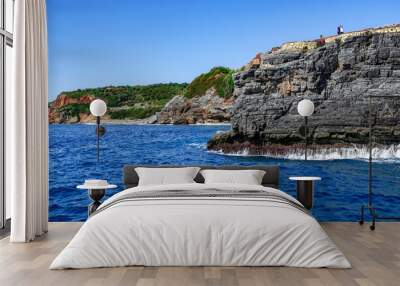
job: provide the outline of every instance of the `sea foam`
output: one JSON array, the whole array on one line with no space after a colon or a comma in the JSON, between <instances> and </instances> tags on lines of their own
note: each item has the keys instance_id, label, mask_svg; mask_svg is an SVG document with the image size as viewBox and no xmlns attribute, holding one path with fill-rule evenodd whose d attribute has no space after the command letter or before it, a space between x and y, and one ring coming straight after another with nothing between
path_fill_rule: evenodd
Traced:
<instances>
[{"instance_id":1,"label":"sea foam","mask_svg":"<svg viewBox=\"0 0 400 286\"><path fill-rule=\"evenodd\" d=\"M355 145L351 147L331 148L319 148L316 150L308 150L308 160L334 160L343 159L364 160L368 160L369 156L369 151L368 146L359 146ZM271 153L266 152L262 154L251 154L248 148L244 148L244 149L234 153L225 153L221 150L217 151L209 151L209 152L222 155L235 156L261 156L281 159L298 160L304 159L304 151L297 149L294 151L289 151L285 154ZM376 161L400 161L400 144L398 145L393 145L374 147L372 150L372 158Z\"/></svg>"}]
</instances>

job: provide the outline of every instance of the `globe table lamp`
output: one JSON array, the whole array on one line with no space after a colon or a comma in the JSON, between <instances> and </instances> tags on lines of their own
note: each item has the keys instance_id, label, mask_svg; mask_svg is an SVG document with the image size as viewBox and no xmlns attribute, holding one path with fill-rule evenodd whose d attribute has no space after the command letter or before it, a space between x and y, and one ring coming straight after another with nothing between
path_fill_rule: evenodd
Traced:
<instances>
[{"instance_id":1,"label":"globe table lamp","mask_svg":"<svg viewBox=\"0 0 400 286\"><path fill-rule=\"evenodd\" d=\"M305 160L307 160L307 156L308 138L308 117L312 115L314 111L314 105L312 101L308 99L303 99L298 103L297 108L298 112L301 116L305 118L305 127L304 131L305 135Z\"/></svg>"},{"instance_id":2,"label":"globe table lamp","mask_svg":"<svg viewBox=\"0 0 400 286\"><path fill-rule=\"evenodd\" d=\"M100 117L104 115L105 114L107 110L107 106L105 102L104 101L100 99L95 99L97 100L93 100L90 104L90 111L92 115L96 117L96 121L97 127L96 125L97 143L97 161L99 161L99 142L100 136L104 135L105 133L105 129L104 127L100 125Z\"/></svg>"}]
</instances>

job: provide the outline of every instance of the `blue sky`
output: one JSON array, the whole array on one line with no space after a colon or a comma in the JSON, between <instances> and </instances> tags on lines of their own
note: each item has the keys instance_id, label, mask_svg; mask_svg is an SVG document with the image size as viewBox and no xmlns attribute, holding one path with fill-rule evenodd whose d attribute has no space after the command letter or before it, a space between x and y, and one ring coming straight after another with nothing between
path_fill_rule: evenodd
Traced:
<instances>
[{"instance_id":1,"label":"blue sky","mask_svg":"<svg viewBox=\"0 0 400 286\"><path fill-rule=\"evenodd\" d=\"M145 84L164 82L188 82L201 73L220 65L237 68L245 64L259 52L266 51L287 41L304 40L318 38L320 34L327 35L334 34L338 24L342 24L346 31L400 22L400 1L360 1L313 1L211 0L146 0L47 0L47 6L49 49L49 98L54 99L61 91L110 85Z\"/></svg>"}]
</instances>

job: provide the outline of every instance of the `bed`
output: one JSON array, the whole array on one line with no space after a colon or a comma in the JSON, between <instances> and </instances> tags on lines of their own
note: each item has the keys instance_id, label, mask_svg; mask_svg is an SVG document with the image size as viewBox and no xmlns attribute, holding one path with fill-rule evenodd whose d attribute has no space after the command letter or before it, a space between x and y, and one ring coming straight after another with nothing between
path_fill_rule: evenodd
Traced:
<instances>
[{"instance_id":1,"label":"bed","mask_svg":"<svg viewBox=\"0 0 400 286\"><path fill-rule=\"evenodd\" d=\"M343 254L330 239L312 215L294 198L279 190L279 166L253 166L249 167L237 166L201 166L200 169L239 170L257 169L266 171L259 185L204 183L204 178L199 172L194 179L195 183L142 186L138 186L139 177L136 171L138 166L124 166L123 174L126 190L116 194L105 201L94 214L84 224L72 240L50 265L50 269L109 267L140 265L149 266L272 266L350 268L350 264Z\"/></svg>"}]
</instances>

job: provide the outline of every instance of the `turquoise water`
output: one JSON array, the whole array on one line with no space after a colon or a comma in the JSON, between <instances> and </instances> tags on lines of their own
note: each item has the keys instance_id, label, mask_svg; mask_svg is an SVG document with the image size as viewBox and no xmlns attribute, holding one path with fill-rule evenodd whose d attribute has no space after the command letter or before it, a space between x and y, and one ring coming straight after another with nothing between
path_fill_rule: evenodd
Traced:
<instances>
[{"instance_id":1,"label":"turquoise water","mask_svg":"<svg viewBox=\"0 0 400 286\"><path fill-rule=\"evenodd\" d=\"M87 217L87 206L90 201L85 191L76 189L76 185L89 178L101 178L118 185L117 189L108 192L107 197L123 189L122 178L122 167L126 164L172 164L189 165L204 164L221 165L232 164L247 165L264 164L271 165L278 164L281 168L281 190L295 196L295 182L289 181L288 177L294 175L309 175L322 177L322 181L317 183L313 213L319 221L358 221L360 205L367 201L368 171L367 161L357 160L343 160L311 161L276 159L259 156L230 156L207 152L206 147L207 140L219 131L229 130L229 126L220 125L216 126L152 125L106 125L107 132L101 140L101 153L100 162L96 162L96 146L95 125L49 125L50 186L49 213L51 221L84 221ZM400 160L374 162L374 179L373 184L376 194L374 201L379 213L386 216L400 216Z\"/></svg>"}]
</instances>

